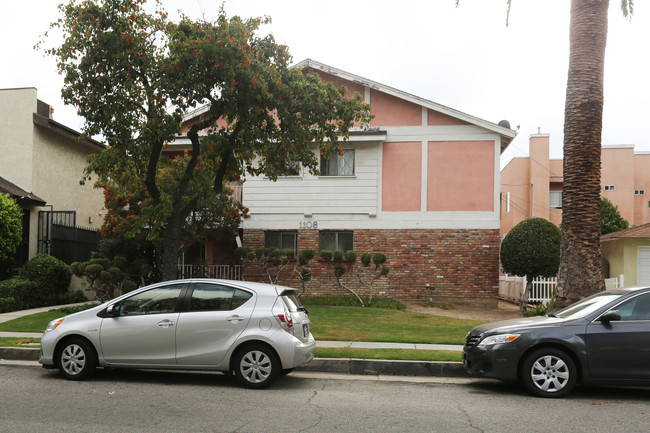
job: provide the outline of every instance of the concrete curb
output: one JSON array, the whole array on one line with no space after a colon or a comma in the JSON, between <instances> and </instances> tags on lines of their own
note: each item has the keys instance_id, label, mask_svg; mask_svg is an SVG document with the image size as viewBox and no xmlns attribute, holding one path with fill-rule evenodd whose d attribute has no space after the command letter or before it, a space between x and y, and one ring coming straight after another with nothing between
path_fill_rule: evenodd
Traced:
<instances>
[{"instance_id":1,"label":"concrete curb","mask_svg":"<svg viewBox=\"0 0 650 433\"><path fill-rule=\"evenodd\" d=\"M0 348L0 359L5 360L33 361L38 361L39 349L33 348Z\"/></svg>"},{"instance_id":2,"label":"concrete curb","mask_svg":"<svg viewBox=\"0 0 650 433\"><path fill-rule=\"evenodd\" d=\"M359 359L323 358L316 358L309 363L296 369L297 371L318 372L325 372L343 374L366 375L386 375L443 377L466 378L470 377L460 362L412 361L382 360ZM39 349L23 348L0 348L0 359L14 361L38 361Z\"/></svg>"},{"instance_id":3,"label":"concrete curb","mask_svg":"<svg viewBox=\"0 0 650 433\"><path fill-rule=\"evenodd\" d=\"M461 362L419 361L380 360L364 359L317 358L316 358L309 363L296 369L300 371L325 372L345 374L366 375L389 375L412 376L455 377L463 377L467 378L471 377L466 371Z\"/></svg>"}]
</instances>

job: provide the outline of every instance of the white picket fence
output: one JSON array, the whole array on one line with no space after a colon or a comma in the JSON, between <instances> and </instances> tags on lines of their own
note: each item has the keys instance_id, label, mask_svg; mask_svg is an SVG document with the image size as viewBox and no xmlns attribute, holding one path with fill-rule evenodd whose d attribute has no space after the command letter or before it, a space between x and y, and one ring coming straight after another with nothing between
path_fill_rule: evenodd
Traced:
<instances>
[{"instance_id":1,"label":"white picket fence","mask_svg":"<svg viewBox=\"0 0 650 433\"><path fill-rule=\"evenodd\" d=\"M525 290L526 282L526 277L505 275L500 277L499 286L499 296L500 298L516 302L520 301ZM544 303L550 301L555 291L557 284L557 277L547 278L539 277L533 280L530 294L527 302L535 303L539 302ZM623 287L624 283L623 274L616 278L611 278L605 279L606 288L609 289Z\"/></svg>"}]
</instances>

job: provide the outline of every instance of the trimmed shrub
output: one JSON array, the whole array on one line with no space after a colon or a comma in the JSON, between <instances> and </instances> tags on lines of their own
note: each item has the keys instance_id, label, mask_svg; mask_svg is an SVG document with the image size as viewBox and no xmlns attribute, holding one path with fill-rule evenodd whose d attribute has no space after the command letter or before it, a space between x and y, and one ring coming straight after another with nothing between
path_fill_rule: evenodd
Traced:
<instances>
[{"instance_id":1,"label":"trimmed shrub","mask_svg":"<svg viewBox=\"0 0 650 433\"><path fill-rule=\"evenodd\" d=\"M505 237L501 246L501 262L504 272L516 275L527 275L530 281L538 276L547 277L556 277L559 268L561 233L559 228L552 223L544 219L535 217L526 219L515 226Z\"/></svg>"},{"instance_id":2,"label":"trimmed shrub","mask_svg":"<svg viewBox=\"0 0 650 433\"><path fill-rule=\"evenodd\" d=\"M72 274L69 269L69 266L62 261L52 256L44 254L40 254L29 260L20 270L19 273L20 278L30 281L42 287L46 288L48 293L52 296L64 295L68 292Z\"/></svg>"}]
</instances>

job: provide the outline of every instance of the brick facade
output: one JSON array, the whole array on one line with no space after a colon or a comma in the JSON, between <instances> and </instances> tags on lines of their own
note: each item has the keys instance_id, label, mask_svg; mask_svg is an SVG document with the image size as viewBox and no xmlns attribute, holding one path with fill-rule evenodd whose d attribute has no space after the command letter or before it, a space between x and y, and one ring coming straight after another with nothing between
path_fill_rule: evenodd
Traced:
<instances>
[{"instance_id":1,"label":"brick facade","mask_svg":"<svg viewBox=\"0 0 650 433\"><path fill-rule=\"evenodd\" d=\"M403 300L415 300L440 302L488 307L496 307L498 291L500 237L499 230L424 230L420 229L376 230L358 229L354 231L354 249L359 255L364 252L380 252L386 254L391 272L376 285L374 295ZM330 281L328 268L316 258L310 264L315 278L305 295L311 296L347 294ZM313 249L318 255L319 230L298 230L298 250ZM244 233L244 245L253 249L264 246L264 230L246 229ZM293 272L293 265L288 265L277 281L281 284L300 288L299 280ZM249 266L244 271L244 278L248 280L264 280L260 270ZM348 277L344 277L346 284L350 284L363 297L369 293ZM426 288L428 283L433 290Z\"/></svg>"}]
</instances>

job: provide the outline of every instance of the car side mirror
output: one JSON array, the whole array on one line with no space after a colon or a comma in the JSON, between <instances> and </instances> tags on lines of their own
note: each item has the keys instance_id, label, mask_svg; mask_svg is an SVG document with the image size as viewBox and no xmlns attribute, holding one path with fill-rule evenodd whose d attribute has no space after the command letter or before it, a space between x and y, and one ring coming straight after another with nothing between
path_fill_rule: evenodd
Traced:
<instances>
[{"instance_id":1,"label":"car side mirror","mask_svg":"<svg viewBox=\"0 0 650 433\"><path fill-rule=\"evenodd\" d=\"M113 304L109 306L108 306L106 310L106 312L107 316L114 317L120 316L119 315L119 309L117 306L117 304Z\"/></svg>"},{"instance_id":2,"label":"car side mirror","mask_svg":"<svg viewBox=\"0 0 650 433\"><path fill-rule=\"evenodd\" d=\"M619 311L617 310L610 310L600 316L599 320L604 323L608 324L612 321L620 321L621 319L621 315Z\"/></svg>"}]
</instances>

